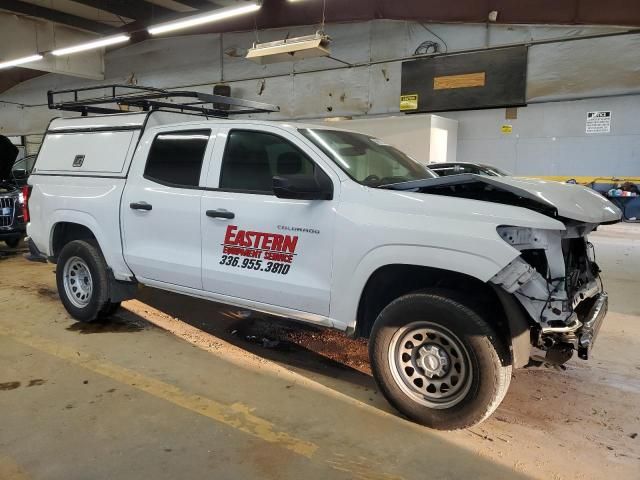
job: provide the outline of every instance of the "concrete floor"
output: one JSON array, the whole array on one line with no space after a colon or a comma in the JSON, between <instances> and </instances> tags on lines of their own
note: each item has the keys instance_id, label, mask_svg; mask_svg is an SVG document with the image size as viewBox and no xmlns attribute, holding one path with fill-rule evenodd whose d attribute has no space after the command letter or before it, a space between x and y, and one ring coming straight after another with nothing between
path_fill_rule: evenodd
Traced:
<instances>
[{"instance_id":1,"label":"concrete floor","mask_svg":"<svg viewBox=\"0 0 640 480\"><path fill-rule=\"evenodd\" d=\"M437 433L403 420L377 392L366 365L344 359L363 357L364 343L340 340L330 332L269 325L262 316L243 319L244 314L220 305L146 289L111 322L99 325L82 325L70 319L57 299L51 265L29 263L16 255L0 262L0 479L215 478L353 478L362 479L465 478L601 478L605 474L620 479L638 479L640 465L640 423L640 295L640 229L614 225L593 236L612 302L610 315L601 333L592 362L572 360L565 371L542 369L515 372L508 398L489 421L465 432ZM261 337L282 337L281 348L263 348Z\"/></svg>"}]
</instances>

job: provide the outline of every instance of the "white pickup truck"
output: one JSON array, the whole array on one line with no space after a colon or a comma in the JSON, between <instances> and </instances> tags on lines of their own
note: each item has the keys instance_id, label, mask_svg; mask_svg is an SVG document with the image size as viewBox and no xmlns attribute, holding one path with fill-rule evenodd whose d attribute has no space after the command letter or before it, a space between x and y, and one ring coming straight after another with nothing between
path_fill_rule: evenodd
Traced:
<instances>
[{"instance_id":1,"label":"white pickup truck","mask_svg":"<svg viewBox=\"0 0 640 480\"><path fill-rule=\"evenodd\" d=\"M600 224L618 222L621 212L596 192L580 186L534 180L463 175L441 177L384 142L369 136L322 126L268 121L217 119L154 111L56 119L50 124L30 179L28 240L32 253L57 264L56 275L60 298L72 317L89 323L113 313L122 301L133 297L140 284L345 331L349 335L368 338L372 371L385 397L406 416L429 427L448 430L468 427L483 421L497 408L507 391L512 369L528 365L534 348L546 351L546 362L562 364L575 352L586 360L608 306L587 235Z\"/></svg>"}]
</instances>

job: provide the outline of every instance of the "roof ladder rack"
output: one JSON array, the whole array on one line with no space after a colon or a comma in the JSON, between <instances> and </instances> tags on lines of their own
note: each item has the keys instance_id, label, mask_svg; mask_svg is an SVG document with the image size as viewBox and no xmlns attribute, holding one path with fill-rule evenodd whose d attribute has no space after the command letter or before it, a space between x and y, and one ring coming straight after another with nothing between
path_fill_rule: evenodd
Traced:
<instances>
[{"instance_id":1,"label":"roof ladder rack","mask_svg":"<svg viewBox=\"0 0 640 480\"><path fill-rule=\"evenodd\" d=\"M78 112L85 116L91 113L101 114L124 113L130 112L129 107L138 108L142 111L158 110L193 114L197 115L226 118L228 115L277 112L280 110L278 106L226 96L183 90L171 90L131 85L112 84L101 86L51 91L47 92L48 108L53 109Z\"/></svg>"}]
</instances>

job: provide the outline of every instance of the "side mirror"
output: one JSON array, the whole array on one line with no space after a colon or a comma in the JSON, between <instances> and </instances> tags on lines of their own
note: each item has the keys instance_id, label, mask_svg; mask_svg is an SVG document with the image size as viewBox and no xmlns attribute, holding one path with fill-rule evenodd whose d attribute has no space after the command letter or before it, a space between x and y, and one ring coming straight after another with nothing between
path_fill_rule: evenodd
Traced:
<instances>
[{"instance_id":1,"label":"side mirror","mask_svg":"<svg viewBox=\"0 0 640 480\"><path fill-rule=\"evenodd\" d=\"M273 189L274 193L278 198L312 200L331 200L333 197L333 186L331 180L322 172L313 176L300 174L275 176L273 178Z\"/></svg>"}]
</instances>

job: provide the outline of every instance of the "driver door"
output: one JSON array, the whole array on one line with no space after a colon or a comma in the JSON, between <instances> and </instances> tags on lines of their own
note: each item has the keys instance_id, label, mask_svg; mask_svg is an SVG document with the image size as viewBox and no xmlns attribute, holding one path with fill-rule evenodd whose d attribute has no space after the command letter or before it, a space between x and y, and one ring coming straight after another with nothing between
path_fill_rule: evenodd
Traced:
<instances>
[{"instance_id":1,"label":"driver door","mask_svg":"<svg viewBox=\"0 0 640 480\"><path fill-rule=\"evenodd\" d=\"M203 288L211 293L323 316L329 316L329 309L335 221L339 183L336 173L319 164L306 150L302 142L285 130L268 126L221 129L214 153L214 160L207 179L207 188L202 199L202 217ZM332 200L306 200L277 198L273 192L273 175L313 175L317 168L332 181L334 195Z\"/></svg>"}]
</instances>

